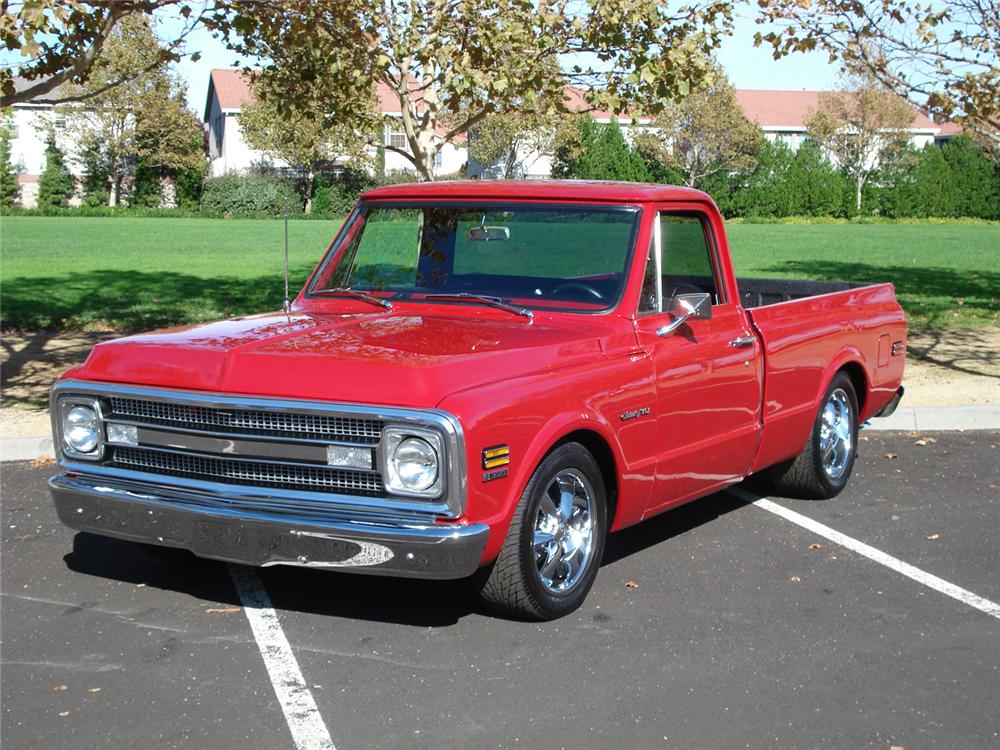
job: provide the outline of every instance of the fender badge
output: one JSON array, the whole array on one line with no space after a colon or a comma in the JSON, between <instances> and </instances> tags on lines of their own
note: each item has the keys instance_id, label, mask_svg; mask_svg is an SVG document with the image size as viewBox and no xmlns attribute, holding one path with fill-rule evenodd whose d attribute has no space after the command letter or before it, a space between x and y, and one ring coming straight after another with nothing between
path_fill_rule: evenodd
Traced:
<instances>
[{"instance_id":1,"label":"fender badge","mask_svg":"<svg viewBox=\"0 0 1000 750\"><path fill-rule=\"evenodd\" d=\"M483 473L482 480L485 483L507 477L509 472L507 468L506 468L496 470Z\"/></svg>"},{"instance_id":2,"label":"fender badge","mask_svg":"<svg viewBox=\"0 0 1000 750\"><path fill-rule=\"evenodd\" d=\"M627 411L620 414L621 421L628 421L643 416L650 414L650 407L643 407L643 408Z\"/></svg>"}]
</instances>

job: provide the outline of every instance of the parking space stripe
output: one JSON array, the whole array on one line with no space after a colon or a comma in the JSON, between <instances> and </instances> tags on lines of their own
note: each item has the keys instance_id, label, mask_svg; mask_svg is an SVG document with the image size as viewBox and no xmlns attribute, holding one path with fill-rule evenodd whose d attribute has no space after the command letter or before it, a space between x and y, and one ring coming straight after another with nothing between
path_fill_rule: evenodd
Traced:
<instances>
[{"instance_id":1,"label":"parking space stripe","mask_svg":"<svg viewBox=\"0 0 1000 750\"><path fill-rule=\"evenodd\" d=\"M300 668L261 580L254 569L238 565L228 565L230 575L239 595L280 705L284 714L297 750L336 750L327 728L301 672Z\"/></svg>"},{"instance_id":2,"label":"parking space stripe","mask_svg":"<svg viewBox=\"0 0 1000 750\"><path fill-rule=\"evenodd\" d=\"M812 532L874 561L925 586L955 599L988 615L1000 619L1000 605L944 580L812 519L765 498L760 497L740 488L729 488L728 492L741 500L779 516Z\"/></svg>"}]
</instances>

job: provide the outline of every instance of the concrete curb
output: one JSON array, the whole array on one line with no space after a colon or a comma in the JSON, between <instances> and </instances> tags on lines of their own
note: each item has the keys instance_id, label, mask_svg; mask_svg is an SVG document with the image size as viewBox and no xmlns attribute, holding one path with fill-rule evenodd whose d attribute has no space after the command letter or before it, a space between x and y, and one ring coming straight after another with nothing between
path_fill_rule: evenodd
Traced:
<instances>
[{"instance_id":1,"label":"concrete curb","mask_svg":"<svg viewBox=\"0 0 1000 750\"><path fill-rule=\"evenodd\" d=\"M31 460L42 458L54 458L53 440L50 436L40 437L0 438L0 462Z\"/></svg>"},{"instance_id":2,"label":"concrete curb","mask_svg":"<svg viewBox=\"0 0 1000 750\"><path fill-rule=\"evenodd\" d=\"M901 407L890 417L872 419L867 429L882 431L946 431L969 430L993 430L1000 429L1000 405L975 406L923 406Z\"/></svg>"},{"instance_id":3,"label":"concrete curb","mask_svg":"<svg viewBox=\"0 0 1000 750\"><path fill-rule=\"evenodd\" d=\"M928 406L900 407L891 417L873 419L864 429L879 431L950 431L973 430L1000 430L1000 405L971 406ZM52 439L49 435L37 437L0 438L0 462L31 460L41 458L52 458L54 454Z\"/></svg>"}]
</instances>

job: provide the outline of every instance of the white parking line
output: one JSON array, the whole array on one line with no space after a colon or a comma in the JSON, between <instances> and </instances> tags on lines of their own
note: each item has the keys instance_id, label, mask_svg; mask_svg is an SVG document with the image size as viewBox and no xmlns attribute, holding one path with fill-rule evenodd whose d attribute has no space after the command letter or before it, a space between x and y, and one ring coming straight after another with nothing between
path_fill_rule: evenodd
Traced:
<instances>
[{"instance_id":1,"label":"white parking line","mask_svg":"<svg viewBox=\"0 0 1000 750\"><path fill-rule=\"evenodd\" d=\"M297 750L336 750L332 739L307 685L261 580L253 568L237 565L227 566L242 603Z\"/></svg>"},{"instance_id":2,"label":"white parking line","mask_svg":"<svg viewBox=\"0 0 1000 750\"><path fill-rule=\"evenodd\" d=\"M988 615L1000 619L1000 605L924 571L803 515L767 499L758 496L739 488L729 488L727 491L740 499L757 507L775 514L812 532L889 568L925 586L955 599Z\"/></svg>"}]
</instances>

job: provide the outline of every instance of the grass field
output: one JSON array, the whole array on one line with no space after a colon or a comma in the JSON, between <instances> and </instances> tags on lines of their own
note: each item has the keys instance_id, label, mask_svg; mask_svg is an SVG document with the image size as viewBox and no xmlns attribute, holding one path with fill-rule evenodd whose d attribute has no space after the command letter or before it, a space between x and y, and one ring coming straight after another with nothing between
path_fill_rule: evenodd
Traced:
<instances>
[{"instance_id":1,"label":"grass field","mask_svg":"<svg viewBox=\"0 0 1000 750\"><path fill-rule=\"evenodd\" d=\"M252 220L4 217L0 220L1 294L2 325L27 329L86 328L129 331L279 308L282 296L282 221ZM893 282L914 328L968 327L1000 324L1000 226L918 225L821 225L733 224L728 231L738 275ZM297 291L337 230L338 221L291 221L289 227L292 292Z\"/></svg>"}]
</instances>

